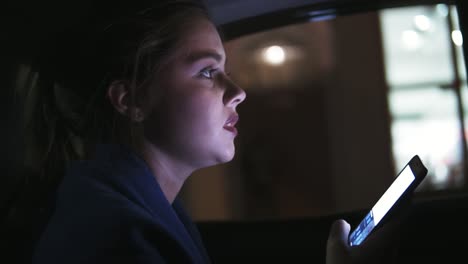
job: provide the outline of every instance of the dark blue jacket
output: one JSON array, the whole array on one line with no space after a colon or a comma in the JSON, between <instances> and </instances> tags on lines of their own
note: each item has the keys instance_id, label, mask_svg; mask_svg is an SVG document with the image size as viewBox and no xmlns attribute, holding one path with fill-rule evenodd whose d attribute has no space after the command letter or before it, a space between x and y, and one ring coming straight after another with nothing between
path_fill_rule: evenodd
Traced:
<instances>
[{"instance_id":1,"label":"dark blue jacket","mask_svg":"<svg viewBox=\"0 0 468 264\"><path fill-rule=\"evenodd\" d=\"M36 248L32 263L191 263L208 263L209 259L204 248L198 231L177 200L172 205L168 202L155 178L144 161L123 146L113 145L99 145L97 150L95 159L77 162L71 165L58 191L55 210Z\"/></svg>"}]
</instances>

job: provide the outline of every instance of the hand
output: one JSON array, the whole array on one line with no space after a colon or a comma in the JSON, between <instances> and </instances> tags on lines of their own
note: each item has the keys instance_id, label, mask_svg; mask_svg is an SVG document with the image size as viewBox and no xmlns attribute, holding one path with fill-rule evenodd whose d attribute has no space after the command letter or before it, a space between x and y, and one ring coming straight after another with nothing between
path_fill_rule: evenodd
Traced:
<instances>
[{"instance_id":1,"label":"hand","mask_svg":"<svg viewBox=\"0 0 468 264\"><path fill-rule=\"evenodd\" d=\"M407 214L406 215L407 210L399 210L399 212L381 227L373 231L365 241L361 245L351 247L348 243L348 238L350 231L350 226L345 220L336 220L332 225L327 244L327 251L326 256L327 264L369 263L396 263L398 255L398 244L399 234L401 234L402 225ZM410 207L406 205L402 208L407 209Z\"/></svg>"},{"instance_id":2,"label":"hand","mask_svg":"<svg viewBox=\"0 0 468 264\"><path fill-rule=\"evenodd\" d=\"M332 225L329 236L327 241L326 256L326 264L342 264L353 263L353 259L351 253L351 248L348 244L348 238L350 230L350 225L346 221L342 220L336 220Z\"/></svg>"}]
</instances>

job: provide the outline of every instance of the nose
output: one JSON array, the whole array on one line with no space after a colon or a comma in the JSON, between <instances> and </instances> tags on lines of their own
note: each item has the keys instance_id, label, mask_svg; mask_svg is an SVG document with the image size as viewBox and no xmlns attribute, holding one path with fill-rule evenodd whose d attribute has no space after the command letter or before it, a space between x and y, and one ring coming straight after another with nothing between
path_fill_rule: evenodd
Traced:
<instances>
[{"instance_id":1,"label":"nose","mask_svg":"<svg viewBox=\"0 0 468 264\"><path fill-rule=\"evenodd\" d=\"M226 87L226 88L223 100L225 105L227 106L234 107L234 108L241 103L246 99L246 94L244 90L236 84L229 78L227 78L225 83Z\"/></svg>"}]
</instances>

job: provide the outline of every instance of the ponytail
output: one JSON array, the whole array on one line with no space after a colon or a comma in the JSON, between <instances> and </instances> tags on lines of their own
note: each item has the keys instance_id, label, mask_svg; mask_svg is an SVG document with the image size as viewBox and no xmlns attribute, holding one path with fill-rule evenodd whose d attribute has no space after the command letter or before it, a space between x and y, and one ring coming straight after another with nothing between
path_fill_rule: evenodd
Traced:
<instances>
[{"instance_id":1,"label":"ponytail","mask_svg":"<svg viewBox=\"0 0 468 264\"><path fill-rule=\"evenodd\" d=\"M82 158L84 154L83 149L83 141L79 126L81 121L81 117L70 109L73 95L63 89L59 84L42 72L29 67L26 79L30 80L24 99L23 127L25 135L25 150L24 165L26 169L40 179L54 184L58 183L69 161Z\"/></svg>"},{"instance_id":2,"label":"ponytail","mask_svg":"<svg viewBox=\"0 0 468 264\"><path fill-rule=\"evenodd\" d=\"M54 32L53 38L38 46L38 52L19 69L17 93L23 107L22 124L24 142L22 149L24 164L18 187L7 208L7 216L3 226L7 227L7 235L0 234L8 242L7 246L20 249L17 255L28 263L33 248L54 209L56 190L64 175L68 165L73 160L86 159L94 153L95 145L99 143L120 143L132 135L132 125L128 119L115 111L106 97L106 88L114 81L122 81L129 85L131 101L135 105L137 97L144 99L145 90L155 77L155 73L176 47L187 23L191 23L193 18L203 16L209 18L203 7L198 1L188 0L158 1L155 7L139 13L98 22L90 20L88 24L67 27L63 32Z\"/></svg>"},{"instance_id":3,"label":"ponytail","mask_svg":"<svg viewBox=\"0 0 468 264\"><path fill-rule=\"evenodd\" d=\"M21 119L21 124L23 140L22 145L23 160L22 168L18 169L3 210L5 214L1 220L2 232L0 232L0 247L5 249L5 254L19 263L28 263L34 247L46 225L54 209L56 189L64 175L65 168L71 160L82 158L84 154L82 138L70 118L77 118L61 105L63 95L56 83L45 74L31 65L27 66L23 64L18 70L16 93L23 108Z\"/></svg>"}]
</instances>

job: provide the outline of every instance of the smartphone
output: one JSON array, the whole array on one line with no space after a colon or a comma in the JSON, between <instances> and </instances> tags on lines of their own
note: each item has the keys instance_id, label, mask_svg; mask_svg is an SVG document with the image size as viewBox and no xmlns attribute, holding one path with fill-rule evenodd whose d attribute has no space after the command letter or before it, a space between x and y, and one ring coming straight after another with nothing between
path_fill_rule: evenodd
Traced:
<instances>
[{"instance_id":1,"label":"smartphone","mask_svg":"<svg viewBox=\"0 0 468 264\"><path fill-rule=\"evenodd\" d=\"M350 247L360 245L379 224L381 225L398 206L404 199L408 199L427 174L427 170L417 154L415 155L398 174L394 181L355 229L350 234L348 239Z\"/></svg>"}]
</instances>

